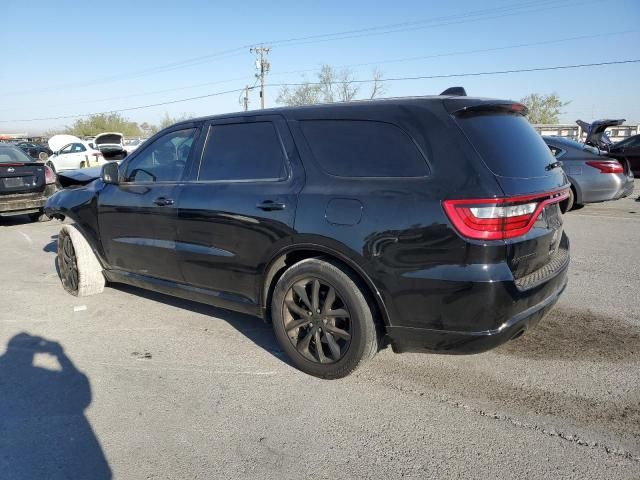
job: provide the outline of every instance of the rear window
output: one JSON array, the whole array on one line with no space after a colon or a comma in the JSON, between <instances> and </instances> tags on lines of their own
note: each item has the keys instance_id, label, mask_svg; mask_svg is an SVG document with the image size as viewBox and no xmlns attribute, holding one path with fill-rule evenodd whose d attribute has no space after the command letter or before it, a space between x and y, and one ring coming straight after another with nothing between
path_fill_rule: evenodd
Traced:
<instances>
[{"instance_id":1,"label":"rear window","mask_svg":"<svg viewBox=\"0 0 640 480\"><path fill-rule=\"evenodd\" d=\"M4 147L0 146L0 164L5 163L29 163L34 161L22 151L17 148L11 147Z\"/></svg>"},{"instance_id":2,"label":"rear window","mask_svg":"<svg viewBox=\"0 0 640 480\"><path fill-rule=\"evenodd\" d=\"M513 114L490 114L480 114L455 118L488 167L496 175L506 177L539 177L544 176L548 173L546 167L555 161L549 149L541 137L533 128L524 116Z\"/></svg>"},{"instance_id":3,"label":"rear window","mask_svg":"<svg viewBox=\"0 0 640 480\"><path fill-rule=\"evenodd\" d=\"M348 177L420 177L428 175L428 166L423 156L412 140L404 131L392 124L372 121L332 120L309 120L300 122L303 133L309 144L315 158L325 172L333 176Z\"/></svg>"}]
</instances>

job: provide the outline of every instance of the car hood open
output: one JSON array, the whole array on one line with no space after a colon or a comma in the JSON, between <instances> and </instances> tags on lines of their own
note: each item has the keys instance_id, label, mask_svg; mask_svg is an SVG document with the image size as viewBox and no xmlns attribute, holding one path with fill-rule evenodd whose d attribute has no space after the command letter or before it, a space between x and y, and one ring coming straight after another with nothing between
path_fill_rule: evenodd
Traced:
<instances>
[{"instance_id":1,"label":"car hood open","mask_svg":"<svg viewBox=\"0 0 640 480\"><path fill-rule=\"evenodd\" d=\"M63 134L55 135L51 137L48 141L48 145L50 149L54 152L59 151L63 147L71 143L85 143L81 139L75 136L71 135Z\"/></svg>"}]
</instances>

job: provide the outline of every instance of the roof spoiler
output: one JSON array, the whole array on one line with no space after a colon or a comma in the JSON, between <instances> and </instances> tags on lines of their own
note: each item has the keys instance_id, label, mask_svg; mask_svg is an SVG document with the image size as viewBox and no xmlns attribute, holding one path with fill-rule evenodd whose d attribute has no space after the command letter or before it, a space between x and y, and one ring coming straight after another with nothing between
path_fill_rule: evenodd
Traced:
<instances>
[{"instance_id":1,"label":"roof spoiler","mask_svg":"<svg viewBox=\"0 0 640 480\"><path fill-rule=\"evenodd\" d=\"M486 100L464 99L446 99L445 104L446 110L454 115L459 116L464 116L491 113L498 113L519 114L523 116L527 116L528 110L526 106L518 102L499 100Z\"/></svg>"},{"instance_id":2,"label":"roof spoiler","mask_svg":"<svg viewBox=\"0 0 640 480\"><path fill-rule=\"evenodd\" d=\"M443 96L467 96L466 89L465 91L464 87L456 86L458 87L452 87L448 88L439 95Z\"/></svg>"}]
</instances>

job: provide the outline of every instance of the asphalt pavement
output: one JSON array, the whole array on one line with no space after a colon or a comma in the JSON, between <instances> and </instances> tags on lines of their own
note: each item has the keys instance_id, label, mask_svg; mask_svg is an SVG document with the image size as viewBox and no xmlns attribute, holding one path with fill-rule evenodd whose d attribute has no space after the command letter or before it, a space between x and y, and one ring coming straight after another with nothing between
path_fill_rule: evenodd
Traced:
<instances>
[{"instance_id":1,"label":"asphalt pavement","mask_svg":"<svg viewBox=\"0 0 640 480\"><path fill-rule=\"evenodd\" d=\"M349 378L328 382L304 375L287 364L269 326L254 318L125 286L109 287L97 297L76 298L64 292L55 271L55 241L60 222L28 223L26 218L0 219L0 477L4 479L59 478L183 479L287 478L640 478L640 202L628 199L583 208L565 215L565 228L571 239L572 258L569 287L553 311L531 332L493 351L473 356L394 354L387 348Z\"/></svg>"}]
</instances>

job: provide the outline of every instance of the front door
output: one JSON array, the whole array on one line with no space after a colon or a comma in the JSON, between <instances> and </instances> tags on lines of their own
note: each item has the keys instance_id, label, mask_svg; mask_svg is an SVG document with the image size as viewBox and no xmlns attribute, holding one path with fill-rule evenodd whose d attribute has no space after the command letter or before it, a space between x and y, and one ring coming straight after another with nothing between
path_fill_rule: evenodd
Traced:
<instances>
[{"instance_id":1,"label":"front door","mask_svg":"<svg viewBox=\"0 0 640 480\"><path fill-rule=\"evenodd\" d=\"M248 310L257 304L260 289L259 280L267 262L273 254L286 245L292 235L298 194L303 184L304 174L286 123L278 116L256 116L214 121L206 125L203 133L201 163L192 173L191 180L183 185L178 207L177 246L183 275L187 283L216 292L222 306L227 302L246 304Z\"/></svg>"},{"instance_id":2,"label":"front door","mask_svg":"<svg viewBox=\"0 0 640 480\"><path fill-rule=\"evenodd\" d=\"M98 198L100 235L107 259L112 268L177 282L183 281L176 259L175 235L177 204L180 184L191 158L191 148L199 130L195 124L165 132L121 165L123 180L117 185L106 185Z\"/></svg>"}]
</instances>

